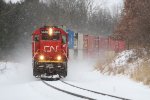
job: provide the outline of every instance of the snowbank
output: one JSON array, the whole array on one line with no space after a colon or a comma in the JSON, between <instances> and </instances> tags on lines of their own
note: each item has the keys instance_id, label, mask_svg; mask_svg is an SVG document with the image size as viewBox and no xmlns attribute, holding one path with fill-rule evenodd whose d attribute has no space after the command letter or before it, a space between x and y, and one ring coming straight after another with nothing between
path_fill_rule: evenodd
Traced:
<instances>
[{"instance_id":1,"label":"snowbank","mask_svg":"<svg viewBox=\"0 0 150 100\"><path fill-rule=\"evenodd\" d=\"M150 73L150 62L147 57L147 51L146 53L145 49L139 49L137 50L134 49L130 50L126 50L120 53L119 52L115 58L110 61L105 63L106 64L99 66L98 64L98 69L104 74L114 74L112 75L120 74L127 75L134 79L134 80L142 82L145 84L149 84L150 86L150 79L149 81L150 76L149 71Z\"/></svg>"},{"instance_id":2,"label":"snowbank","mask_svg":"<svg viewBox=\"0 0 150 100\"><path fill-rule=\"evenodd\" d=\"M100 66L99 65L99 69L102 73L117 74L124 74L128 75L132 73L133 73L134 70L139 66L140 66L143 61L143 58L141 57L139 57L139 52L138 52L135 50L126 50L122 52L117 54L116 58L115 56L111 61L105 63L104 65ZM142 52L142 54L145 54L145 52Z\"/></svg>"},{"instance_id":3,"label":"snowbank","mask_svg":"<svg viewBox=\"0 0 150 100\"><path fill-rule=\"evenodd\" d=\"M134 59L134 61L138 59L138 58L136 54L133 50L127 50L125 51L124 51L120 53L115 57L114 61L112 61L111 66L114 67L121 67L126 65L130 63L131 61L132 63Z\"/></svg>"},{"instance_id":4,"label":"snowbank","mask_svg":"<svg viewBox=\"0 0 150 100\"><path fill-rule=\"evenodd\" d=\"M26 63L27 64L23 64L11 62L0 62L0 85L4 84L2 85L14 84L23 83L31 81L32 81L35 79L31 76L33 76L32 73L32 67L31 65Z\"/></svg>"}]
</instances>

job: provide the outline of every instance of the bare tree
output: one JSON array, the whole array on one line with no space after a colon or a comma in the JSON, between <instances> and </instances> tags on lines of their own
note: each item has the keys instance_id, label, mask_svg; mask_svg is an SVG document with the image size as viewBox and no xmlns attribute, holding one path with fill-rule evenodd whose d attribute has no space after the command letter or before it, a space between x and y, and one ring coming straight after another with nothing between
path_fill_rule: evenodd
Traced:
<instances>
[{"instance_id":1,"label":"bare tree","mask_svg":"<svg viewBox=\"0 0 150 100\"><path fill-rule=\"evenodd\" d=\"M149 11L150 7L150 1L148 0L126 0L125 2L125 6L124 11L121 22L120 23L117 28L116 33L120 33L127 37L128 41L129 39L130 44L132 44L132 48L139 48L143 47L145 48L150 47L150 33L149 35L150 29L150 9Z\"/></svg>"}]
</instances>

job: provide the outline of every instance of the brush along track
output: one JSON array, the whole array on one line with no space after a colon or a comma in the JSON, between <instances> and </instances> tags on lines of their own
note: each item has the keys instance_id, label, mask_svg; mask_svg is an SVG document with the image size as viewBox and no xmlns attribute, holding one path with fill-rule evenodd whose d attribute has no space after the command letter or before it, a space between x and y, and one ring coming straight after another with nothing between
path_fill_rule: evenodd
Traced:
<instances>
[{"instance_id":1,"label":"brush along track","mask_svg":"<svg viewBox=\"0 0 150 100\"><path fill-rule=\"evenodd\" d=\"M100 92L98 92L91 90L79 87L66 82L61 80L61 82L70 86L83 90L88 91L93 93L102 95L107 96L114 98L120 99L123 100L132 100L130 99L125 98L112 95Z\"/></svg>"}]
</instances>

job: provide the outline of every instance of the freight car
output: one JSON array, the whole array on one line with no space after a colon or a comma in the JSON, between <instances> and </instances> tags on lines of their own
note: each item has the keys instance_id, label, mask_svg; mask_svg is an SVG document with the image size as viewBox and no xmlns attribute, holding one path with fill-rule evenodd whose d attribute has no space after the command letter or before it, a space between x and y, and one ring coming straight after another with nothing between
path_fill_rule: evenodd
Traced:
<instances>
[{"instance_id":1,"label":"freight car","mask_svg":"<svg viewBox=\"0 0 150 100\"><path fill-rule=\"evenodd\" d=\"M84 34L79 33L77 34L76 32L75 36L76 34L75 39L76 37L75 41L76 40L75 42L74 49L77 50L78 56L80 56L80 58L89 58L87 57L91 58L101 56L102 52L112 51L117 53L122 51L126 49L126 43L124 39L120 38L114 38L111 36L102 36L98 35Z\"/></svg>"},{"instance_id":2,"label":"freight car","mask_svg":"<svg viewBox=\"0 0 150 100\"><path fill-rule=\"evenodd\" d=\"M67 65L69 52L68 51L68 36L67 32L63 29L63 25L62 27L56 26L46 26L39 28L34 31L32 35L32 53L33 71L33 75L38 78L52 78L56 75L60 77L66 77L67 75Z\"/></svg>"}]
</instances>

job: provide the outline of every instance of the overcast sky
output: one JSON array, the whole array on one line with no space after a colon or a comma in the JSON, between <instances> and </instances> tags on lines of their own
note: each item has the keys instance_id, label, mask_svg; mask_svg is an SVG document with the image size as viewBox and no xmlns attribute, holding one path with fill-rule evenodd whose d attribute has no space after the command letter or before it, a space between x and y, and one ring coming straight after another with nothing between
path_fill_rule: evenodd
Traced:
<instances>
[{"instance_id":1,"label":"overcast sky","mask_svg":"<svg viewBox=\"0 0 150 100\"><path fill-rule=\"evenodd\" d=\"M102 5L100 6L106 9L109 8L109 9L113 14L114 10L117 10L115 9L119 7L119 9L121 9L123 8L123 0L94 0L94 4L97 5ZM122 10L120 10L120 11L121 11Z\"/></svg>"},{"instance_id":2,"label":"overcast sky","mask_svg":"<svg viewBox=\"0 0 150 100\"><path fill-rule=\"evenodd\" d=\"M123 3L123 0L94 0L95 4L102 4L108 7L114 6L115 5L119 5ZM11 0L14 4L16 2L19 1L21 0ZM10 0L6 0L4 1L9 2Z\"/></svg>"}]
</instances>

